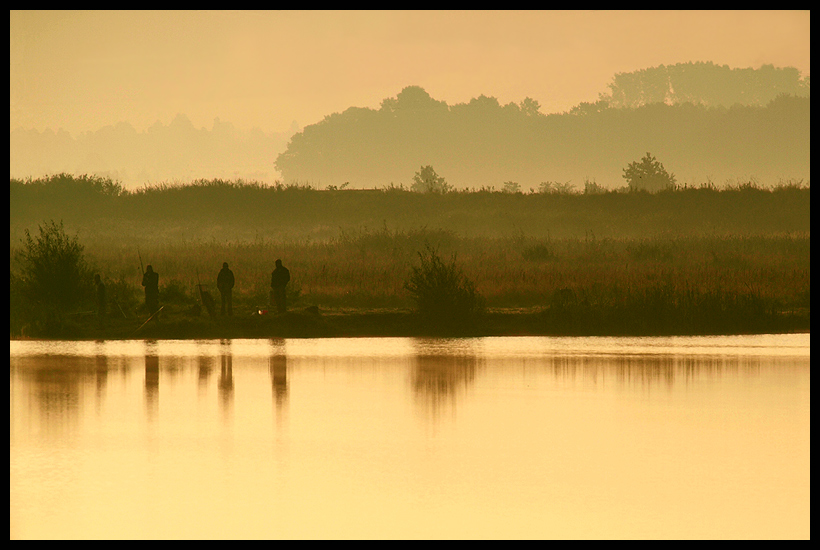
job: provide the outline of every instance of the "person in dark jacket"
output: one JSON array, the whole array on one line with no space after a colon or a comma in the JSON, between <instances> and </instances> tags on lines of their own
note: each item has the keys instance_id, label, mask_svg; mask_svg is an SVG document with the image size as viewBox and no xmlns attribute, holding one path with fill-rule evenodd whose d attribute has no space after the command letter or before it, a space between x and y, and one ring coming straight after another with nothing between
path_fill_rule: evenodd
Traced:
<instances>
[{"instance_id":1,"label":"person in dark jacket","mask_svg":"<svg viewBox=\"0 0 820 550\"><path fill-rule=\"evenodd\" d=\"M148 265L143 277L142 284L145 288L145 301L149 314L152 315L157 312L159 308L158 299L158 273L154 272L151 265Z\"/></svg>"},{"instance_id":2,"label":"person in dark jacket","mask_svg":"<svg viewBox=\"0 0 820 550\"><path fill-rule=\"evenodd\" d=\"M290 275L289 270L282 265L281 259L277 259L275 263L276 267L271 276L271 302L276 306L278 313L284 313L286 310L286 298L285 288L290 279Z\"/></svg>"},{"instance_id":3,"label":"person in dark jacket","mask_svg":"<svg viewBox=\"0 0 820 550\"><path fill-rule=\"evenodd\" d=\"M235 279L233 273L229 268L227 262L224 262L217 278L217 287L221 295L221 315L225 317L227 308L227 316L232 316L232 289L235 284Z\"/></svg>"},{"instance_id":4,"label":"person in dark jacket","mask_svg":"<svg viewBox=\"0 0 820 550\"><path fill-rule=\"evenodd\" d=\"M105 324L107 305L105 284L103 283L99 274L95 274L94 279L96 290L96 294L97 316L99 325L102 326Z\"/></svg>"}]
</instances>

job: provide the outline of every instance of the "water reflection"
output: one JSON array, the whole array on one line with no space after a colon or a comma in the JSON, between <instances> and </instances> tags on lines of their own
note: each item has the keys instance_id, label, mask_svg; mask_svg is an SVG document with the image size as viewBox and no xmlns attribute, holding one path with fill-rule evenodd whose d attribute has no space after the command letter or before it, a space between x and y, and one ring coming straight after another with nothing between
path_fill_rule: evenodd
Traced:
<instances>
[{"instance_id":1,"label":"water reflection","mask_svg":"<svg viewBox=\"0 0 820 550\"><path fill-rule=\"evenodd\" d=\"M106 355L98 354L91 356L84 356L53 354L25 358L10 363L10 387L14 387L17 378L29 388L25 397L29 407L34 406L40 423L40 432L58 438L66 435L75 429L83 407L85 394L91 395L98 413L105 394L110 366ZM10 403L13 408L16 397L12 392Z\"/></svg>"},{"instance_id":2,"label":"water reflection","mask_svg":"<svg viewBox=\"0 0 820 550\"><path fill-rule=\"evenodd\" d=\"M107 384L109 367L108 362L108 356L105 352L103 346L103 342L98 342L97 351L95 357L95 371L97 407L98 413L104 394L105 388Z\"/></svg>"},{"instance_id":3,"label":"water reflection","mask_svg":"<svg viewBox=\"0 0 820 550\"><path fill-rule=\"evenodd\" d=\"M218 386L223 415L227 416L232 410L234 394L233 367L233 357L231 351L231 340L220 340L220 364L221 366Z\"/></svg>"},{"instance_id":4,"label":"water reflection","mask_svg":"<svg viewBox=\"0 0 820 550\"><path fill-rule=\"evenodd\" d=\"M271 354L269 360L269 367L272 384L272 389L277 415L279 419L287 402L288 396L287 359L284 339L270 339Z\"/></svg>"},{"instance_id":5,"label":"water reflection","mask_svg":"<svg viewBox=\"0 0 820 550\"><path fill-rule=\"evenodd\" d=\"M679 354L645 341L530 339L398 339L75 342L12 342L10 357L10 519L12 538L581 538L792 538L810 535L810 344L808 334L796 352L767 354L748 347L698 345L697 350ZM288 420L287 429L271 429L271 414ZM451 422L430 419L458 406ZM158 416L160 368L164 393L162 415Z\"/></svg>"},{"instance_id":6,"label":"water reflection","mask_svg":"<svg viewBox=\"0 0 820 550\"><path fill-rule=\"evenodd\" d=\"M594 384L612 377L621 385L648 387L661 385L671 390L674 384L681 381L688 384L698 379L719 377L727 373L736 374L740 371L751 376L760 372L760 357L750 356L679 356L658 354L654 355L589 356L567 355L557 355L541 360L557 380L588 380Z\"/></svg>"},{"instance_id":7,"label":"water reflection","mask_svg":"<svg viewBox=\"0 0 820 550\"><path fill-rule=\"evenodd\" d=\"M149 420L154 420L157 418L159 403L159 357L157 353L157 342L154 340L145 340L145 393L146 413Z\"/></svg>"},{"instance_id":8,"label":"water reflection","mask_svg":"<svg viewBox=\"0 0 820 550\"><path fill-rule=\"evenodd\" d=\"M201 353L197 358L198 370L198 385L200 394L206 391L214 366L215 361L213 357Z\"/></svg>"},{"instance_id":9,"label":"water reflection","mask_svg":"<svg viewBox=\"0 0 820 550\"><path fill-rule=\"evenodd\" d=\"M39 408L41 424L47 434L58 437L64 433L71 430L76 424L81 402L81 388L83 380L83 365L87 360L79 360L58 356L51 356L33 373L32 392ZM62 361L71 361L71 365L67 369Z\"/></svg>"},{"instance_id":10,"label":"water reflection","mask_svg":"<svg viewBox=\"0 0 820 550\"><path fill-rule=\"evenodd\" d=\"M458 394L466 391L475 381L478 368L478 361L475 339L414 339L413 344L414 353L411 374L411 384L417 401L435 418L444 407L449 405L454 407Z\"/></svg>"}]
</instances>

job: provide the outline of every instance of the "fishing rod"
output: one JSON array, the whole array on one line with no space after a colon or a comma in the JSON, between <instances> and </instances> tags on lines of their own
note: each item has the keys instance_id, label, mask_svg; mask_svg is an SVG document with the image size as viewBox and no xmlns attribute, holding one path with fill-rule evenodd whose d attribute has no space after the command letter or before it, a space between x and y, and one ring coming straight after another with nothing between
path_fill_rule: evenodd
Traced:
<instances>
[{"instance_id":1,"label":"fishing rod","mask_svg":"<svg viewBox=\"0 0 820 550\"><path fill-rule=\"evenodd\" d=\"M156 316L164 307L165 306L162 306L153 314L141 325L136 329L132 335L136 333L137 332Z\"/></svg>"},{"instance_id":2,"label":"fishing rod","mask_svg":"<svg viewBox=\"0 0 820 550\"><path fill-rule=\"evenodd\" d=\"M141 272L144 276L145 272L142 261L140 252L138 247L138 254L140 262Z\"/></svg>"},{"instance_id":3,"label":"fishing rod","mask_svg":"<svg viewBox=\"0 0 820 550\"><path fill-rule=\"evenodd\" d=\"M202 288L206 285L202 285L199 277L198 268L196 269L197 277L199 294L202 305L205 307L210 317L213 318L215 317L215 304L213 299L208 291Z\"/></svg>"},{"instance_id":4,"label":"fishing rod","mask_svg":"<svg viewBox=\"0 0 820 550\"><path fill-rule=\"evenodd\" d=\"M127 319L127 317L118 301L118 300L115 299L114 301L124 318Z\"/></svg>"}]
</instances>

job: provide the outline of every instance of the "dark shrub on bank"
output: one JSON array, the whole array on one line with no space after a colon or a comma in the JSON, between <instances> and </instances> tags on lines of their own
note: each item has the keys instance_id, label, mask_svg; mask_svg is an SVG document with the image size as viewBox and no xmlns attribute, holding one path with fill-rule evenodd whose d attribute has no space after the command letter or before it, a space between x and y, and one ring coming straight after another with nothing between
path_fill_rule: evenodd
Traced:
<instances>
[{"instance_id":1,"label":"dark shrub on bank","mask_svg":"<svg viewBox=\"0 0 820 550\"><path fill-rule=\"evenodd\" d=\"M404 286L411 294L416 306L416 310L425 325L431 328L447 328L455 332L468 329L474 325L485 310L484 300L476 291L474 283L465 276L461 268L457 265L455 255L452 256L450 262L446 262L438 255L437 251L428 244L423 252L418 252L420 265L411 267L411 274Z\"/></svg>"},{"instance_id":2,"label":"dark shrub on bank","mask_svg":"<svg viewBox=\"0 0 820 550\"><path fill-rule=\"evenodd\" d=\"M161 304L170 303L188 305L194 304L196 300L185 284L178 280L172 279L163 285L159 292L159 297Z\"/></svg>"},{"instance_id":3,"label":"dark shrub on bank","mask_svg":"<svg viewBox=\"0 0 820 550\"><path fill-rule=\"evenodd\" d=\"M15 255L20 267L19 275L12 273L10 278L11 314L18 317L17 323L30 326L32 331L47 334L55 334L69 320L68 316L75 314L80 306L88 303L91 296L93 275L84 257L84 249L76 236L71 237L66 234L62 222L58 224L52 220L39 226L39 233L33 237L26 229L22 249Z\"/></svg>"}]
</instances>

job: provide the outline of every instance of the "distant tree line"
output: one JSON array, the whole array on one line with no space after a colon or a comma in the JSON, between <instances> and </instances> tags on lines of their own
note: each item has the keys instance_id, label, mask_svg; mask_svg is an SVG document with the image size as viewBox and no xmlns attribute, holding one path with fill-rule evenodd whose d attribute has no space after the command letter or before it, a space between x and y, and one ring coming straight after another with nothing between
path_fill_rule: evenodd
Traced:
<instances>
[{"instance_id":1,"label":"distant tree line","mask_svg":"<svg viewBox=\"0 0 820 550\"><path fill-rule=\"evenodd\" d=\"M711 62L688 62L649 68L632 72L616 74L609 86L609 92L600 98L612 108L633 108L654 103L679 104L690 103L713 107L740 105L765 105L781 94L808 97L810 92L810 80L808 76L802 77L799 71L794 67L777 68L770 64L762 66L758 69L748 68L731 68L727 65L717 65Z\"/></svg>"},{"instance_id":2,"label":"distant tree line","mask_svg":"<svg viewBox=\"0 0 820 550\"><path fill-rule=\"evenodd\" d=\"M267 133L257 128L249 131L239 130L228 122L215 119L211 129L196 128L185 115L179 114L168 126L158 121L144 132L139 132L130 123L122 122L74 137L66 131L16 129L10 132L10 176L19 178L36 177L62 173L89 174L112 178L131 188L150 183L178 180L185 182L200 178L244 178L271 182L280 177L274 171L272 163L276 154L283 151L290 136L295 132L296 128L282 133Z\"/></svg>"},{"instance_id":3,"label":"distant tree line","mask_svg":"<svg viewBox=\"0 0 820 550\"><path fill-rule=\"evenodd\" d=\"M414 85L383 101L379 109L350 107L298 132L295 125L285 132L242 131L216 118L211 129L197 128L182 114L167 125L158 122L142 133L125 121L74 137L64 131L16 129L10 132L10 177L23 178L65 173L106 176L130 188L158 182L240 178L271 183L278 179L325 188L413 185L412 176L419 166L434 166L453 188L507 186L527 191L555 181L581 190L591 181L604 188L620 187L623 166L651 150L683 184L753 177L770 183L779 178L809 179L810 78L789 67L734 68L701 62L660 66L614 76L607 93L594 103L582 103L563 114L542 115L538 102L531 98L502 106L495 97L481 96L453 106L432 98L421 88Z\"/></svg>"},{"instance_id":4,"label":"distant tree line","mask_svg":"<svg viewBox=\"0 0 820 550\"><path fill-rule=\"evenodd\" d=\"M407 86L395 97L384 99L379 109L353 107L332 115L294 135L274 164L286 181L300 181L322 187L349 182L352 187L377 187L391 183L413 185L411 179L420 166L432 165L454 188L500 186L509 181L517 183L525 190L538 187L544 181L572 182L579 188L586 177L611 188L620 186L623 166L650 150L677 174L680 184L753 177L766 182L781 178L810 178L810 112L809 81L792 68L731 69L708 63L693 63L616 75L609 94L594 104L584 103L567 113L543 115L534 99L503 105L495 98L482 95L467 102L453 105L434 99L420 86Z\"/></svg>"}]
</instances>

